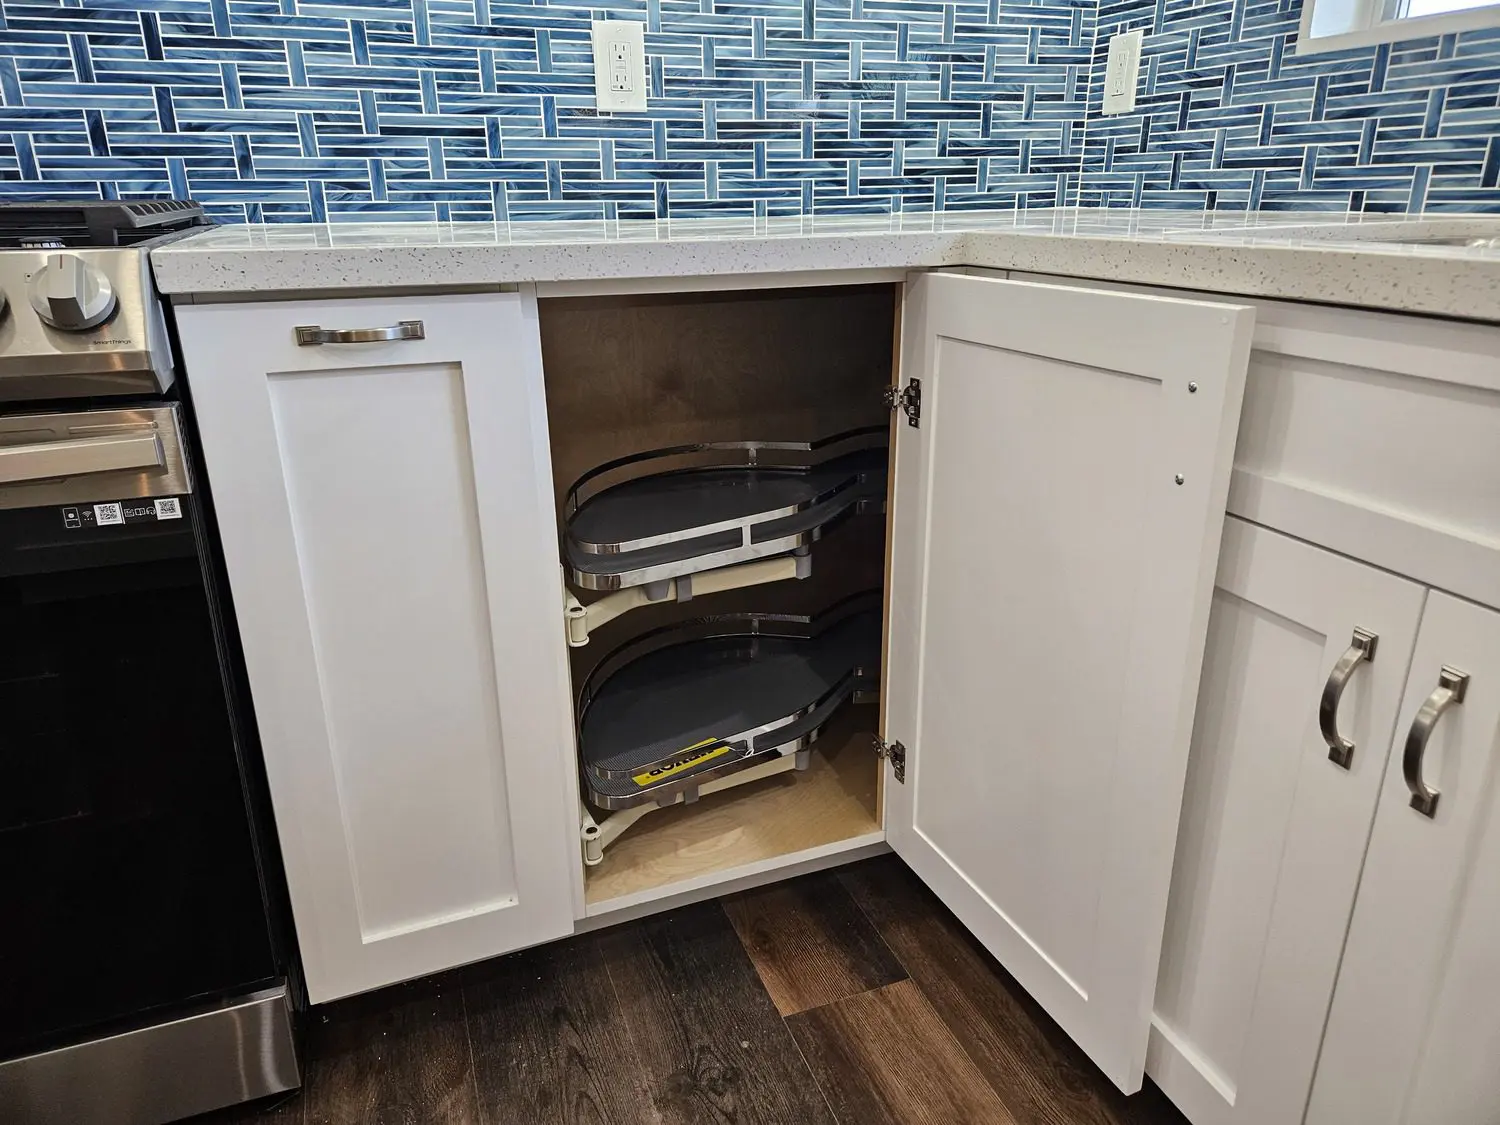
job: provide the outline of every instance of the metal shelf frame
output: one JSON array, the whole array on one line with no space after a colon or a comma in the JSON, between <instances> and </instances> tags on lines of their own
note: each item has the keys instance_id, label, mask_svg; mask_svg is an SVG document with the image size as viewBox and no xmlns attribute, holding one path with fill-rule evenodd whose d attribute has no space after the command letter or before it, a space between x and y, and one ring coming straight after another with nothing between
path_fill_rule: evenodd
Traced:
<instances>
[{"instance_id":1,"label":"metal shelf frame","mask_svg":"<svg viewBox=\"0 0 1500 1125\"><path fill-rule=\"evenodd\" d=\"M777 614L737 613L706 617L652 631L620 646L599 663L580 687L577 710L583 798L579 825L586 864L600 863L605 846L650 809L695 801L699 796L790 769L805 769L811 744L842 705L878 699L881 651L881 594L873 592L847 599L817 617ZM600 822L592 809L613 813Z\"/></svg>"},{"instance_id":2,"label":"metal shelf frame","mask_svg":"<svg viewBox=\"0 0 1500 1125\"><path fill-rule=\"evenodd\" d=\"M832 525L856 512L884 512L888 463L888 427L878 426L849 431L813 442L707 442L651 450L605 462L580 478L567 491L563 508L563 551L569 582L583 590L618 591L805 550Z\"/></svg>"}]
</instances>

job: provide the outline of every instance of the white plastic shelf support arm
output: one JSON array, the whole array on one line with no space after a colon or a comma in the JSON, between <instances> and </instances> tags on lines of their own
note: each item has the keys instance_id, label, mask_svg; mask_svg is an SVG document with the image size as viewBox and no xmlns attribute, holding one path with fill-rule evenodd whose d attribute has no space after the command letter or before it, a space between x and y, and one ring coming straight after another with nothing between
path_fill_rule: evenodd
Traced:
<instances>
[{"instance_id":1,"label":"white plastic shelf support arm","mask_svg":"<svg viewBox=\"0 0 1500 1125\"><path fill-rule=\"evenodd\" d=\"M565 591L564 614L568 646L576 648L587 645L593 630L634 609L671 600L686 601L696 596L792 579L806 578L810 573L811 555L787 555L708 571L617 591L584 606L571 591Z\"/></svg>"},{"instance_id":2,"label":"white plastic shelf support arm","mask_svg":"<svg viewBox=\"0 0 1500 1125\"><path fill-rule=\"evenodd\" d=\"M580 801L580 835L584 866L597 866L603 861L604 850L640 819L653 811L690 800L688 792L679 792L664 805L646 803L612 813L600 823L595 818L585 802ZM730 775L707 782L690 793L692 800L794 770L806 770L810 763L810 751L804 749L777 757Z\"/></svg>"}]
</instances>

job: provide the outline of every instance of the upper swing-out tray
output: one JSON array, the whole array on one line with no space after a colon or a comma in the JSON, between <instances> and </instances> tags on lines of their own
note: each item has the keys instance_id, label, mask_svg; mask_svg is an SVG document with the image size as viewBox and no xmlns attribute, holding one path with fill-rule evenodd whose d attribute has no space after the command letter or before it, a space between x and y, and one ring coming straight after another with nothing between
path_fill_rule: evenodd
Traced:
<instances>
[{"instance_id":1,"label":"upper swing-out tray","mask_svg":"<svg viewBox=\"0 0 1500 1125\"><path fill-rule=\"evenodd\" d=\"M677 792L774 756L803 749L812 742L838 707L856 695L878 692L882 625L878 596L861 595L815 618L745 613L704 618L655 631L626 644L600 663L581 688L579 707L579 749L587 798L598 808L616 809L675 796Z\"/></svg>"},{"instance_id":2,"label":"upper swing-out tray","mask_svg":"<svg viewBox=\"0 0 1500 1125\"><path fill-rule=\"evenodd\" d=\"M714 442L652 450L607 462L579 479L569 490L564 507L564 552L571 580L582 590L613 590L655 582L794 551L810 544L832 523L853 512L883 505L886 489L888 430L883 426L851 431L816 442Z\"/></svg>"}]
</instances>

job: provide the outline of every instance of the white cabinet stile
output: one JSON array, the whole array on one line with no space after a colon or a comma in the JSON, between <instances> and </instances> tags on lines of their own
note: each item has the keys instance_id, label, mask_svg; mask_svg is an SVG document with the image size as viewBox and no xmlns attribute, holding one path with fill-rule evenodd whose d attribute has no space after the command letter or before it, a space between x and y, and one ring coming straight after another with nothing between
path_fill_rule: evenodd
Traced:
<instances>
[{"instance_id":1,"label":"white cabinet stile","mask_svg":"<svg viewBox=\"0 0 1500 1125\"><path fill-rule=\"evenodd\" d=\"M1197 302L937 273L910 281L902 375L921 382L920 428L897 425L886 739L906 745L905 783L886 785L888 835L893 846L1120 1088L1134 1090L1141 1078L1192 715L1253 317L1249 310Z\"/></svg>"},{"instance_id":2,"label":"white cabinet stile","mask_svg":"<svg viewBox=\"0 0 1500 1125\"><path fill-rule=\"evenodd\" d=\"M554 938L571 931L573 873L565 774L572 756L546 426L534 303L517 293L181 307L177 315L251 681L310 997L317 1003ZM294 329L379 327L420 320L424 338L299 346Z\"/></svg>"}]
</instances>

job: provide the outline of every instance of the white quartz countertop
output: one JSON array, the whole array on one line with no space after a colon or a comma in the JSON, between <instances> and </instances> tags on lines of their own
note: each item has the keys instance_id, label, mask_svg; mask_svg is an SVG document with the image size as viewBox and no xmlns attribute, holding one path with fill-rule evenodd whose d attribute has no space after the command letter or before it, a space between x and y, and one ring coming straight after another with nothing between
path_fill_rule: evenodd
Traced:
<instances>
[{"instance_id":1,"label":"white quartz countertop","mask_svg":"<svg viewBox=\"0 0 1500 1125\"><path fill-rule=\"evenodd\" d=\"M1077 209L767 219L498 223L365 223L244 225L211 228L152 252L157 284L165 293L266 295L368 289L928 267L969 265L1500 321L1500 249L1436 244L1401 244L1377 239L1454 237L1500 233L1500 216L1436 216L1425 218L1301 212L1224 213L1084 208Z\"/></svg>"}]
</instances>

